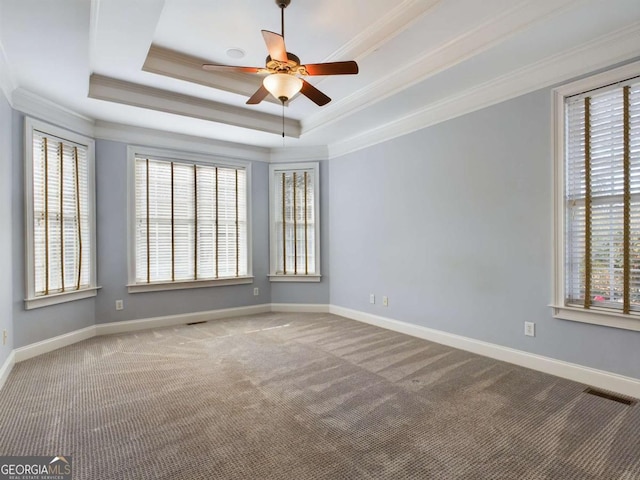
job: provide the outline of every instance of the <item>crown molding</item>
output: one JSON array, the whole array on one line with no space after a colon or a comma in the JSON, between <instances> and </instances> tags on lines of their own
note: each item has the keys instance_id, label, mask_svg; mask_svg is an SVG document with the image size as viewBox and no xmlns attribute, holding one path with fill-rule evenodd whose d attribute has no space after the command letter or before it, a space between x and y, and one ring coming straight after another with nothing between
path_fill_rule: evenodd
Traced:
<instances>
[{"instance_id":1,"label":"crown molding","mask_svg":"<svg viewBox=\"0 0 640 480\"><path fill-rule=\"evenodd\" d=\"M13 108L27 115L32 116L87 136L93 136L94 120L78 113L70 109L22 88L17 88L12 95L12 104Z\"/></svg>"},{"instance_id":2,"label":"crown molding","mask_svg":"<svg viewBox=\"0 0 640 480\"><path fill-rule=\"evenodd\" d=\"M465 31L440 47L426 52L401 68L394 70L367 86L325 107L302 122L302 136L344 119L363 109L381 101L485 51L517 33L524 30L541 19L564 9L581 0L558 0L554 2L540 2L520 1L497 16L493 17L471 30Z\"/></svg>"},{"instance_id":3,"label":"crown molding","mask_svg":"<svg viewBox=\"0 0 640 480\"><path fill-rule=\"evenodd\" d=\"M277 148L256 147L211 139L93 120L22 88L12 90L10 101L13 108L26 114L55 124L88 136L126 142L155 145L167 148L209 153L214 147L218 154L240 159L268 162L284 162L335 158L489 106L537 90L619 63L625 62L640 56L640 23L636 22L630 26L597 38L576 48L570 49L457 94L422 107L410 114L347 139L326 146ZM156 110L174 112L170 109L176 106L196 110L208 101L94 75L106 81L95 84L112 94L130 95L135 106L141 100L149 99L162 105ZM266 119L256 119L257 112L246 113L245 109L221 104L220 109L213 111L224 120L206 119L245 127L243 118L235 116L236 124L229 121L235 113L257 123ZM264 114L273 125L271 130L255 129L281 133L281 117ZM2 63L4 55L0 49L0 80L6 80ZM177 114L203 118L192 113ZM288 131L294 131L293 125L289 124ZM183 104L185 96L191 103ZM242 112L230 112L229 109Z\"/></svg>"},{"instance_id":4,"label":"crown molding","mask_svg":"<svg viewBox=\"0 0 640 480\"><path fill-rule=\"evenodd\" d=\"M336 158L442 122L576 77L640 56L640 22L595 39L578 47L566 50L535 63L469 89L463 92L430 104L406 116L329 146L329 158Z\"/></svg>"},{"instance_id":5,"label":"crown molding","mask_svg":"<svg viewBox=\"0 0 640 480\"><path fill-rule=\"evenodd\" d=\"M103 121L97 121L94 130L94 136L100 139L140 145L194 153L218 156L243 160L266 162L270 161L268 148L251 146L247 145L170 132Z\"/></svg>"},{"instance_id":6,"label":"crown molding","mask_svg":"<svg viewBox=\"0 0 640 480\"><path fill-rule=\"evenodd\" d=\"M270 162L270 150L266 148L176 133L96 120L84 116L24 89L18 88L13 93L13 108L25 114L90 137L127 143L133 143L196 153L214 154L231 158L264 162Z\"/></svg>"},{"instance_id":7,"label":"crown molding","mask_svg":"<svg viewBox=\"0 0 640 480\"><path fill-rule=\"evenodd\" d=\"M116 79L109 77L94 74L90 77L88 97L128 105L184 116L276 134L282 134L282 117L274 115L250 110L214 101L172 92ZM285 119L287 136L298 138L300 134L300 121L292 119Z\"/></svg>"},{"instance_id":8,"label":"crown molding","mask_svg":"<svg viewBox=\"0 0 640 480\"><path fill-rule=\"evenodd\" d=\"M270 162L270 148L253 146L231 142L134 126L91 119L24 89L18 88L13 93L13 108L25 114L90 137L127 143L133 143L196 153L213 154L235 159L265 162Z\"/></svg>"},{"instance_id":9,"label":"crown molding","mask_svg":"<svg viewBox=\"0 0 640 480\"><path fill-rule=\"evenodd\" d=\"M324 145L319 146L303 147L270 148L270 163L284 163L304 161L313 161L328 160L328 146Z\"/></svg>"},{"instance_id":10,"label":"crown molding","mask_svg":"<svg viewBox=\"0 0 640 480\"><path fill-rule=\"evenodd\" d=\"M413 23L426 14L442 0L404 0L382 17L365 29L344 45L324 59L325 62L339 61L345 59L362 59L388 41L410 27Z\"/></svg>"}]
</instances>

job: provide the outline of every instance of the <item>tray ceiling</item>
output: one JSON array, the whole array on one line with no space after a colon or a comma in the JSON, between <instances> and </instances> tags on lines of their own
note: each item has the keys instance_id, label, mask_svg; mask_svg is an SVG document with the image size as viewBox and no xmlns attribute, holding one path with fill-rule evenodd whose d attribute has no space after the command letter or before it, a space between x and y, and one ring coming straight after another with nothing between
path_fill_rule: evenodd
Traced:
<instances>
[{"instance_id":1,"label":"tray ceiling","mask_svg":"<svg viewBox=\"0 0 640 480\"><path fill-rule=\"evenodd\" d=\"M299 56L304 64L355 59L361 67L359 76L312 77L307 80L334 99L321 108L302 96L295 97L286 108L286 147L334 146L337 152L356 148L359 143L373 143L453 116L617 62L640 56L640 2L634 0L407 0L396 2L377 0L293 0L285 12L287 49ZM39 0L0 0L0 41L8 71L10 95L27 94L41 98L94 120L155 129L268 148L282 148L282 106L273 100L249 107L245 102L261 83L261 76L204 72L199 67L202 62L263 67L267 53L260 30L280 31L280 11L273 0L143 0L61 0L46 2ZM229 49L245 52L243 59L229 56Z\"/></svg>"}]
</instances>

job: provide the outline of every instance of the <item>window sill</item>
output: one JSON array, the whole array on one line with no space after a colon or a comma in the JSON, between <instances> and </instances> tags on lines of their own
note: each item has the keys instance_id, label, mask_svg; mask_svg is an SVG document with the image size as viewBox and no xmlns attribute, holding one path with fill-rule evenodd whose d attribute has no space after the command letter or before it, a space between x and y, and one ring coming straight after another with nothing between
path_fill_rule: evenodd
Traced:
<instances>
[{"instance_id":1,"label":"window sill","mask_svg":"<svg viewBox=\"0 0 640 480\"><path fill-rule=\"evenodd\" d=\"M235 285L248 284L253 283L254 277L252 276L244 276L242 277L226 278L222 279L208 280L183 281L171 282L162 282L147 284L131 284L127 285L129 293L138 293L162 291L176 290L185 289L204 288Z\"/></svg>"},{"instance_id":2,"label":"window sill","mask_svg":"<svg viewBox=\"0 0 640 480\"><path fill-rule=\"evenodd\" d=\"M53 294L25 299L24 301L25 305L25 310L30 310L54 305L78 300L88 298L95 297L97 294L97 290L101 287L92 287L83 290Z\"/></svg>"},{"instance_id":3,"label":"window sill","mask_svg":"<svg viewBox=\"0 0 640 480\"><path fill-rule=\"evenodd\" d=\"M553 310L553 317L560 319L592 324L635 331L640 331L640 313L624 314L610 311L597 307L593 307L588 310L580 307L549 305Z\"/></svg>"},{"instance_id":4,"label":"window sill","mask_svg":"<svg viewBox=\"0 0 640 480\"><path fill-rule=\"evenodd\" d=\"M290 275L274 274L269 275L269 280L272 282L317 282L321 282L321 275Z\"/></svg>"}]
</instances>

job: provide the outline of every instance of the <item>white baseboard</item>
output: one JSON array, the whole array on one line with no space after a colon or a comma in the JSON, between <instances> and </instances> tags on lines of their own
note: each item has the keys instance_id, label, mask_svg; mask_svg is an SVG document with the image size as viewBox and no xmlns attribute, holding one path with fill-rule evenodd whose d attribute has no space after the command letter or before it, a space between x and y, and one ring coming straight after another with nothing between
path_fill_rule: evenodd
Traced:
<instances>
[{"instance_id":1,"label":"white baseboard","mask_svg":"<svg viewBox=\"0 0 640 480\"><path fill-rule=\"evenodd\" d=\"M13 366L15 362L15 354L13 349L8 357L0 368L0 389L2 388L12 370Z\"/></svg>"},{"instance_id":2,"label":"white baseboard","mask_svg":"<svg viewBox=\"0 0 640 480\"><path fill-rule=\"evenodd\" d=\"M15 363L20 362L52 351L91 338L95 336L95 326L90 326L85 328L71 332L15 349Z\"/></svg>"},{"instance_id":3,"label":"white baseboard","mask_svg":"<svg viewBox=\"0 0 640 480\"><path fill-rule=\"evenodd\" d=\"M298 313L329 313L329 305L325 304L290 304L280 303L278 304L271 304L271 312L279 312L283 313L287 312Z\"/></svg>"},{"instance_id":4,"label":"white baseboard","mask_svg":"<svg viewBox=\"0 0 640 480\"><path fill-rule=\"evenodd\" d=\"M458 335L334 305L316 304L262 304L251 306L207 311L103 324L92 326L19 348L13 350L0 369L0 389L6 380L15 363L97 336L171 326L203 321L270 312L330 313L467 351L585 384L640 399L640 380L506 347Z\"/></svg>"},{"instance_id":5,"label":"white baseboard","mask_svg":"<svg viewBox=\"0 0 640 480\"><path fill-rule=\"evenodd\" d=\"M102 324L96 324L96 336L128 332L154 328L158 328L219 319L262 313L267 313L271 311L270 304L262 304L260 305L223 309L166 316Z\"/></svg>"},{"instance_id":6,"label":"white baseboard","mask_svg":"<svg viewBox=\"0 0 640 480\"><path fill-rule=\"evenodd\" d=\"M135 331L144 329L164 327L231 317L271 312L271 304L263 304L252 306L223 309L201 312L110 323L91 326L38 342L14 349L0 369L0 389L6 380L14 364L52 351L96 336Z\"/></svg>"},{"instance_id":7,"label":"white baseboard","mask_svg":"<svg viewBox=\"0 0 640 480\"><path fill-rule=\"evenodd\" d=\"M615 392L636 398L640 398L640 379L620 375L531 353L425 327L338 306L330 305L330 313L420 338L528 368L595 387Z\"/></svg>"}]
</instances>

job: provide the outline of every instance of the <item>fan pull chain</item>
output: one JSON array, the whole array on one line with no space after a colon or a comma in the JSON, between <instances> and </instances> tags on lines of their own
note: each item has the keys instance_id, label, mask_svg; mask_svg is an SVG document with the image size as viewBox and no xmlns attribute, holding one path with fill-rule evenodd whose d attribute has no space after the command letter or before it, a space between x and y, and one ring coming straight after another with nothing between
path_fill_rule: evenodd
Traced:
<instances>
[{"instance_id":1,"label":"fan pull chain","mask_svg":"<svg viewBox=\"0 0 640 480\"><path fill-rule=\"evenodd\" d=\"M282 132L283 144L283 148L285 145L285 104L283 99L282 102Z\"/></svg>"}]
</instances>

